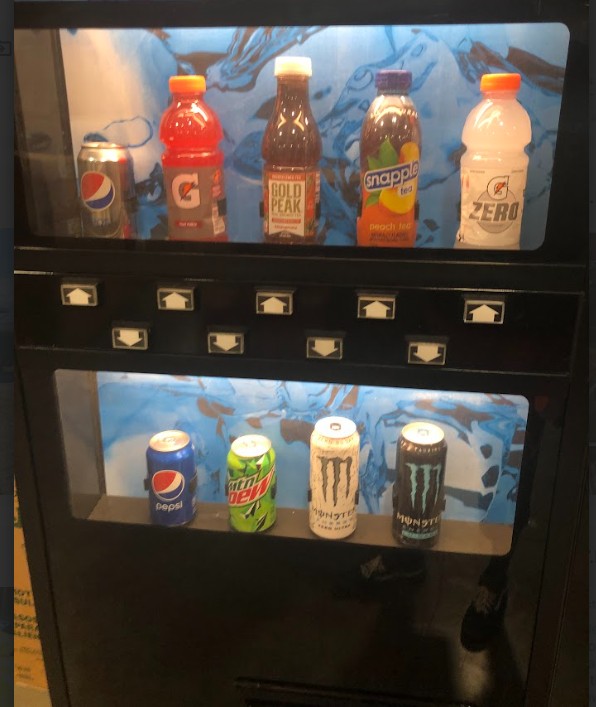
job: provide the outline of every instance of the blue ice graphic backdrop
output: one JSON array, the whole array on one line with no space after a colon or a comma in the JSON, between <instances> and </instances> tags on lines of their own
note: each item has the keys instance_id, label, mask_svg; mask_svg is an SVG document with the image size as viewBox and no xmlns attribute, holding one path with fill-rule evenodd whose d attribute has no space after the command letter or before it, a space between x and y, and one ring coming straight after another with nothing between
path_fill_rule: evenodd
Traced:
<instances>
[{"instance_id":1,"label":"blue ice graphic backdrop","mask_svg":"<svg viewBox=\"0 0 596 707\"><path fill-rule=\"evenodd\" d=\"M272 442L277 454L278 489L277 500L280 507L306 508L309 471L309 441L315 421L329 415L341 415L356 421L360 436L360 513L391 514L391 492L396 473L396 444L403 425L419 418L437 423L445 433L447 445L445 518L477 522L513 524L529 403L523 396L419 390L304 382L99 372L97 379L107 494L144 497L143 480L146 476L145 453L150 437L161 430L178 429L188 432L194 444L199 477L198 496L201 501L225 503L224 487L227 455L232 439L247 433L265 434Z\"/></svg>"},{"instance_id":2,"label":"blue ice graphic backdrop","mask_svg":"<svg viewBox=\"0 0 596 707\"><path fill-rule=\"evenodd\" d=\"M422 156L419 186L420 216L416 247L452 248L459 220L461 135L467 114L480 101L479 76L489 72L518 72L523 76L519 100L530 114L533 134L521 242L522 249L537 249L544 239L569 35L563 24L533 24L421 26L200 28L194 29L63 30L61 36L75 155L84 139L106 139L129 145L134 160L137 189L141 203L139 228L143 239L166 238L166 210L160 159L162 147L158 137L159 121L169 102L168 79L171 74L204 73L207 79L206 101L216 110L223 125L229 239L238 242L261 242L262 226L258 208L261 197L261 142L266 123L272 111L276 87L273 71L274 57L283 54L306 55L312 57L311 104L323 138L321 243L328 245L354 245L359 191L359 139L363 118L375 94L374 73L383 68L406 68L414 74L411 94L420 115L422 136Z\"/></svg>"}]
</instances>

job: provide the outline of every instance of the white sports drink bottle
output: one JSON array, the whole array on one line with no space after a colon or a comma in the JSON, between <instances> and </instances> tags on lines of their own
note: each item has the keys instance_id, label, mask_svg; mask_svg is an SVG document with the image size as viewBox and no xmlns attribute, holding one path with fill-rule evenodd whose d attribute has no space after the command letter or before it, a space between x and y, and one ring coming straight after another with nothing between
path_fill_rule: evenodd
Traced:
<instances>
[{"instance_id":1,"label":"white sports drink bottle","mask_svg":"<svg viewBox=\"0 0 596 707\"><path fill-rule=\"evenodd\" d=\"M516 99L521 83L520 74L484 74L481 79L480 87L484 98L469 114L464 126L462 138L466 150L461 159L461 219L455 247L462 248L519 249L523 208L529 158L525 150L531 139L531 123L528 113Z\"/></svg>"}]
</instances>

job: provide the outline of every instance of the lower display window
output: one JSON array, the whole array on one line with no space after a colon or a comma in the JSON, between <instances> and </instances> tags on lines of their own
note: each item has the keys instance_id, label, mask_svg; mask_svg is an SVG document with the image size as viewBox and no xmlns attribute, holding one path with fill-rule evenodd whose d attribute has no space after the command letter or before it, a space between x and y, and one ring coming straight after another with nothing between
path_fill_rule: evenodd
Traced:
<instances>
[{"instance_id":1,"label":"lower display window","mask_svg":"<svg viewBox=\"0 0 596 707\"><path fill-rule=\"evenodd\" d=\"M457 553L502 555L510 551L528 413L528 400L523 396L308 382L62 370L55 373L72 510L75 517L93 520L236 532L248 532L317 540L329 539L370 545L415 547Z\"/></svg>"}]
</instances>

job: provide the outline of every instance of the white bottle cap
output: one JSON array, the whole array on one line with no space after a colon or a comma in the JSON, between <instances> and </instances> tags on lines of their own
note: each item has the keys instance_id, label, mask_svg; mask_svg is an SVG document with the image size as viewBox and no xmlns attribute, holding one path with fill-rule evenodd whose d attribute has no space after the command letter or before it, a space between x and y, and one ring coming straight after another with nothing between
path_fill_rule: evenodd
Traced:
<instances>
[{"instance_id":1,"label":"white bottle cap","mask_svg":"<svg viewBox=\"0 0 596 707\"><path fill-rule=\"evenodd\" d=\"M274 69L274 74L276 77L281 75L292 76L301 76L312 77L312 63L310 57L282 56L275 58Z\"/></svg>"}]
</instances>

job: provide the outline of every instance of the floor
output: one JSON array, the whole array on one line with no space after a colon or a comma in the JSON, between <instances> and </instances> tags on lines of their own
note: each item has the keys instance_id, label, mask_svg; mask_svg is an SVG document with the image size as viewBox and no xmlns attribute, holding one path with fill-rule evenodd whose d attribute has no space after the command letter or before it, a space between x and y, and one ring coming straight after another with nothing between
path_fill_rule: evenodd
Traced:
<instances>
[{"instance_id":1,"label":"floor","mask_svg":"<svg viewBox=\"0 0 596 707\"><path fill-rule=\"evenodd\" d=\"M14 689L14 707L51 707L51 702L47 691L35 688L16 685Z\"/></svg>"}]
</instances>

